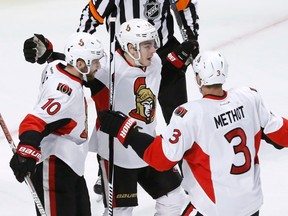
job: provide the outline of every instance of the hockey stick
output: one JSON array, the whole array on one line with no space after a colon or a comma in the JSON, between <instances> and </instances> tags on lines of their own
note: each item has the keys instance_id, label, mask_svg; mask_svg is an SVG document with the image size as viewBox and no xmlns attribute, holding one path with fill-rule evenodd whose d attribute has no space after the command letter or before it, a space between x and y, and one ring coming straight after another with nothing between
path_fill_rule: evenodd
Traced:
<instances>
[{"instance_id":1,"label":"hockey stick","mask_svg":"<svg viewBox=\"0 0 288 216\"><path fill-rule=\"evenodd\" d=\"M185 30L182 20L180 16L180 14L177 8L176 4L178 0L169 0L171 7L174 13L175 18L179 28L183 41L184 41L188 40L188 36L186 32L186 28ZM192 64L192 59L189 59L191 66Z\"/></svg>"},{"instance_id":2,"label":"hockey stick","mask_svg":"<svg viewBox=\"0 0 288 216\"><path fill-rule=\"evenodd\" d=\"M47 216L47 215L41 202L38 196L31 180L29 176L27 175L28 176L24 177L24 180L27 185L35 203L41 216ZM0 123L1 127L13 153L17 152L16 151L16 147L11 135L7 127L1 114L0 112Z\"/></svg>"},{"instance_id":3,"label":"hockey stick","mask_svg":"<svg viewBox=\"0 0 288 216\"><path fill-rule=\"evenodd\" d=\"M176 2L179 0L169 0L170 4L175 16L177 24L178 24L181 34L183 41L187 40L188 38L186 31L186 29L185 29L182 21L178 10L176 4Z\"/></svg>"},{"instance_id":4,"label":"hockey stick","mask_svg":"<svg viewBox=\"0 0 288 216\"><path fill-rule=\"evenodd\" d=\"M108 20L109 24L110 45L110 53L109 84L109 109L113 111L114 93L114 81L115 77L114 75L115 69L115 65L114 60L115 62L115 55L114 57L115 51L115 23L116 19L115 17L111 15ZM108 182L108 193L109 197L108 204L108 214L109 216L113 216L113 186L114 166L114 140L113 136L109 135L109 151Z\"/></svg>"}]
</instances>

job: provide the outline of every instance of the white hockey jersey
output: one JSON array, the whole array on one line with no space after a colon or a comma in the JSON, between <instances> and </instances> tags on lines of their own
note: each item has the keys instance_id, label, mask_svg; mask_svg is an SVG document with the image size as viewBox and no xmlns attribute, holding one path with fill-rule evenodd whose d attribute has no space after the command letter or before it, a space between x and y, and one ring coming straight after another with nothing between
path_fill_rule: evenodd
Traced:
<instances>
[{"instance_id":1,"label":"white hockey jersey","mask_svg":"<svg viewBox=\"0 0 288 216\"><path fill-rule=\"evenodd\" d=\"M87 131L87 104L85 99L81 80L64 70L64 65L56 61L48 64L42 75L42 82L40 86L40 91L37 103L31 113L27 115L20 125L19 134L28 133L32 131L36 131L42 134L44 137L40 144L42 156L40 162L52 155L56 156L62 160L67 164L81 177L84 173L85 160L88 152Z\"/></svg>"},{"instance_id":2,"label":"white hockey jersey","mask_svg":"<svg viewBox=\"0 0 288 216\"><path fill-rule=\"evenodd\" d=\"M288 147L287 133L288 129L288 120L275 115L265 108L261 98L257 92L245 87L237 89L233 89L229 91L222 97L217 97L208 95L201 99L187 103L175 110L170 123L166 130L162 134L162 139L159 135L154 141L145 151L143 155L143 159L152 166L159 170L165 170L170 168L174 165L183 157L183 171L185 188L189 193L193 205L205 216L249 216L258 211L263 201L261 186L258 155L261 138L268 137L268 141L277 146Z\"/></svg>"},{"instance_id":3,"label":"white hockey jersey","mask_svg":"<svg viewBox=\"0 0 288 216\"><path fill-rule=\"evenodd\" d=\"M114 110L120 111L128 116L133 118L137 121L137 125L141 127L141 131L149 134L153 136L156 134L156 104L159 90L161 75L161 60L157 54L153 54L151 65L147 67L143 70L142 68L132 66L124 59L120 50L118 50L115 54L114 94ZM127 150L117 139L114 139L114 164L126 168L139 168L147 165L133 150L130 146ZM99 130L97 126L93 131L89 142L91 151L96 151L102 158L109 159L109 136ZM96 72L96 77L107 86L109 86L108 78L109 74L108 69L104 69ZM101 103L108 104L108 96L101 101Z\"/></svg>"}]
</instances>

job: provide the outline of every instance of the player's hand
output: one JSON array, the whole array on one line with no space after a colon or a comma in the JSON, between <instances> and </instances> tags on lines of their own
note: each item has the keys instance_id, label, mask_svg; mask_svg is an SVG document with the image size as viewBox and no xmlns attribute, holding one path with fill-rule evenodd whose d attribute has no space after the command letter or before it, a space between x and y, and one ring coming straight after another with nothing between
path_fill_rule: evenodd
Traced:
<instances>
[{"instance_id":1,"label":"player's hand","mask_svg":"<svg viewBox=\"0 0 288 216\"><path fill-rule=\"evenodd\" d=\"M41 34L34 34L34 36L25 40L23 50L26 61L33 63L38 62L36 63L42 64L46 62L51 56L53 52L53 46L51 42Z\"/></svg>"},{"instance_id":2,"label":"player's hand","mask_svg":"<svg viewBox=\"0 0 288 216\"><path fill-rule=\"evenodd\" d=\"M169 53L166 58L172 65L179 69L183 67L183 66L187 66L191 61L191 60L195 58L199 53L199 45L197 41L198 40L186 40L181 44L176 47L174 51Z\"/></svg>"},{"instance_id":3,"label":"player's hand","mask_svg":"<svg viewBox=\"0 0 288 216\"><path fill-rule=\"evenodd\" d=\"M25 177L25 176L34 174L36 165L36 162L40 160L41 155L40 151L32 146L28 145L19 144L16 151L10 161L10 166L13 171L16 178L19 182L23 182Z\"/></svg>"},{"instance_id":4,"label":"player's hand","mask_svg":"<svg viewBox=\"0 0 288 216\"><path fill-rule=\"evenodd\" d=\"M109 134L114 137L117 137L120 142L127 148L128 144L125 144L125 140L131 129L136 125L136 121L133 119L120 112L110 111L111 110L107 110L99 112L100 126L100 130L104 132Z\"/></svg>"}]
</instances>

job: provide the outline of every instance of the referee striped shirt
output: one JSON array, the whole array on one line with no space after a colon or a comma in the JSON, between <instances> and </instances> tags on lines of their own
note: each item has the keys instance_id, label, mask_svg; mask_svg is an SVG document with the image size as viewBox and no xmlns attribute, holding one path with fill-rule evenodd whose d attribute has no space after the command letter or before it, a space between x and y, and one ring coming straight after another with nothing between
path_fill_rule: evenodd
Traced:
<instances>
[{"instance_id":1,"label":"referee striped shirt","mask_svg":"<svg viewBox=\"0 0 288 216\"><path fill-rule=\"evenodd\" d=\"M90 1L83 10L81 15L79 27L77 31L84 31L92 34L96 32L97 26L106 23L107 25L108 18L111 14L115 16L116 14L116 31L117 33L121 24L126 21L136 18L145 19L155 26L158 31L161 44L161 47L165 45L169 39L173 37L174 33L174 25L172 12L170 6L169 0L90 0ZM178 10L188 37L191 39L198 39L198 31L199 27L198 22L199 19L197 13L197 0L178 0L176 4Z\"/></svg>"}]
</instances>

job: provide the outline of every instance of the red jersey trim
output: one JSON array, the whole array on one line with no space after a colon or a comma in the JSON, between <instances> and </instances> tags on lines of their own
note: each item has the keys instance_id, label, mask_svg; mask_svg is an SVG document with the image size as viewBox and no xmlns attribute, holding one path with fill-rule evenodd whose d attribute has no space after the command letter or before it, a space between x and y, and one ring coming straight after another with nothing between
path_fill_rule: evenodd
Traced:
<instances>
[{"instance_id":1,"label":"red jersey trim","mask_svg":"<svg viewBox=\"0 0 288 216\"><path fill-rule=\"evenodd\" d=\"M276 131L268 134L266 134L266 136L278 145L284 147L288 147L288 138L287 140L288 132L288 120L284 118L282 118L283 120L283 124L281 128L278 128L280 129Z\"/></svg>"},{"instance_id":2,"label":"red jersey trim","mask_svg":"<svg viewBox=\"0 0 288 216\"><path fill-rule=\"evenodd\" d=\"M222 100L226 98L228 94L225 90L224 93L224 95L223 96L209 95L209 94L202 97L204 98L216 100Z\"/></svg>"},{"instance_id":3,"label":"red jersey trim","mask_svg":"<svg viewBox=\"0 0 288 216\"><path fill-rule=\"evenodd\" d=\"M21 123L19 129L19 136L26 131L33 130L41 133L45 130L46 124L47 126L46 122L39 118L31 114L28 114Z\"/></svg>"},{"instance_id":4,"label":"red jersey trim","mask_svg":"<svg viewBox=\"0 0 288 216\"><path fill-rule=\"evenodd\" d=\"M73 80L80 83L82 86L82 80L79 78L73 75L68 72L63 68L61 63L59 64L57 64L56 67L58 70L60 72L67 76Z\"/></svg>"},{"instance_id":5,"label":"red jersey trim","mask_svg":"<svg viewBox=\"0 0 288 216\"><path fill-rule=\"evenodd\" d=\"M216 197L215 199L214 189L210 165L210 159L209 155L206 154L197 143L192 144L192 148L185 153L184 158L187 162L194 176L201 187L213 203L216 203Z\"/></svg>"},{"instance_id":6,"label":"red jersey trim","mask_svg":"<svg viewBox=\"0 0 288 216\"><path fill-rule=\"evenodd\" d=\"M162 148L162 140L161 136L156 136L154 140L145 151L142 159L154 168L159 171L163 171L168 170L175 166L178 163L176 162L170 161L165 155ZM157 157L154 156L157 155Z\"/></svg>"},{"instance_id":7,"label":"red jersey trim","mask_svg":"<svg viewBox=\"0 0 288 216\"><path fill-rule=\"evenodd\" d=\"M254 139L255 151L254 163L257 164L259 164L258 152L259 152L260 145L262 134L262 130L261 130L255 135Z\"/></svg>"},{"instance_id":8,"label":"red jersey trim","mask_svg":"<svg viewBox=\"0 0 288 216\"><path fill-rule=\"evenodd\" d=\"M77 122L72 119L68 124L61 128L53 132L52 133L59 136L66 134L70 134L73 129L77 126Z\"/></svg>"}]
</instances>

